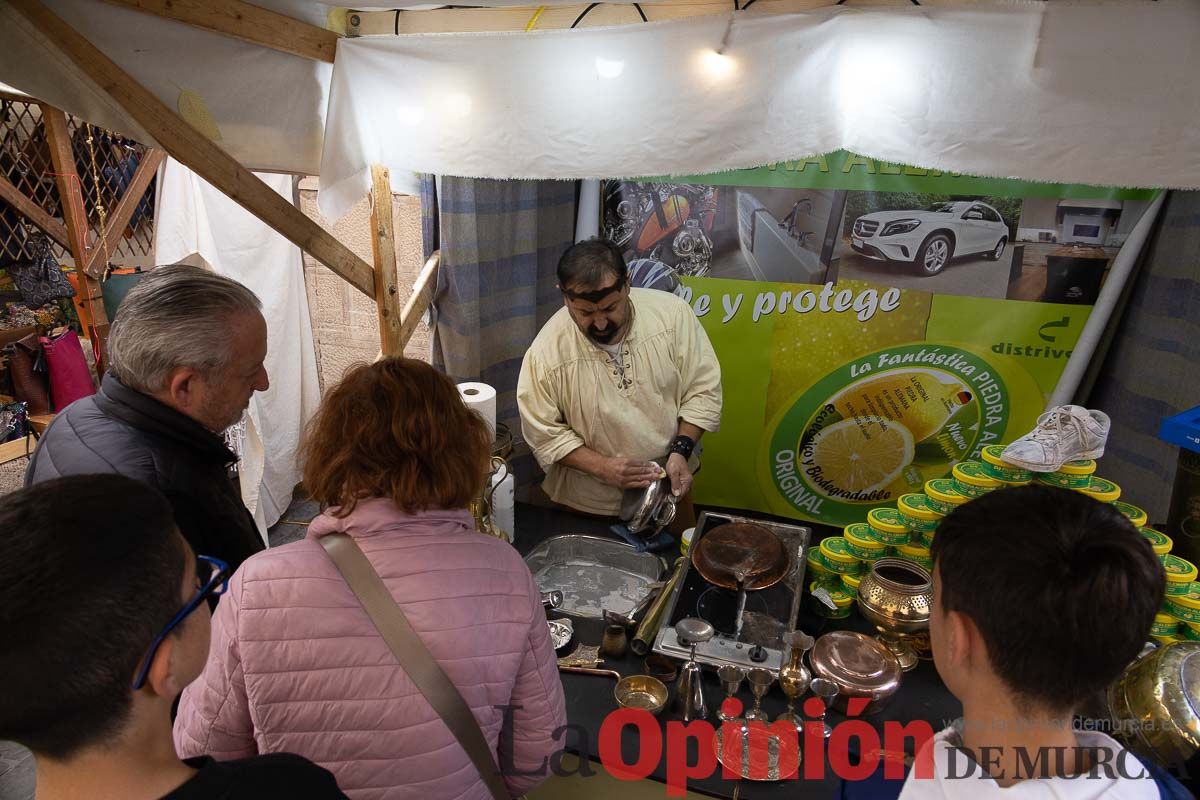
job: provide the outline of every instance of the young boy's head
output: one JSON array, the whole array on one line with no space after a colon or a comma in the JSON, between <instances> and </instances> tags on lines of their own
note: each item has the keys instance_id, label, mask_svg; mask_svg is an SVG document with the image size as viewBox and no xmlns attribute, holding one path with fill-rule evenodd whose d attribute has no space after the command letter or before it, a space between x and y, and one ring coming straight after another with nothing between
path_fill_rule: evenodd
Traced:
<instances>
[{"instance_id":1,"label":"young boy's head","mask_svg":"<svg viewBox=\"0 0 1200 800\"><path fill-rule=\"evenodd\" d=\"M67 761L87 748L115 746L128 731L156 714L168 714L173 698L202 671L209 645L209 609L187 615L163 640L150 658L143 689L131 688L155 638L197 594L197 559L177 530L170 505L157 490L122 476L69 476L6 495L0 503L0 629L4 635L0 663L0 738L18 741L42 757Z\"/></svg>"},{"instance_id":2,"label":"young boy's head","mask_svg":"<svg viewBox=\"0 0 1200 800\"><path fill-rule=\"evenodd\" d=\"M941 523L933 542L935 603L929 626L935 664L948 689L965 703L970 691L998 687L1027 712L1057 716L1070 714L1088 697L1109 685L1144 646L1163 595L1165 574L1148 541L1114 508L1074 491L1037 485L1000 490L960 506Z\"/></svg>"}]
</instances>

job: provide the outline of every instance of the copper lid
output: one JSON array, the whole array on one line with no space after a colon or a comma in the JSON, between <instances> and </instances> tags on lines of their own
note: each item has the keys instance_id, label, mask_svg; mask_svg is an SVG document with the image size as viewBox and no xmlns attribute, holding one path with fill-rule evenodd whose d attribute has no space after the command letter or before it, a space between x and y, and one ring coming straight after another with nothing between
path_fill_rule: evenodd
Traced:
<instances>
[{"instance_id":1,"label":"copper lid","mask_svg":"<svg viewBox=\"0 0 1200 800\"><path fill-rule=\"evenodd\" d=\"M899 688L902 672L898 660L883 644L873 638L857 632L839 630L828 633L817 639L810 656L814 674L832 681L837 684L843 695L851 697L864 697L876 700L890 696Z\"/></svg>"}]
</instances>

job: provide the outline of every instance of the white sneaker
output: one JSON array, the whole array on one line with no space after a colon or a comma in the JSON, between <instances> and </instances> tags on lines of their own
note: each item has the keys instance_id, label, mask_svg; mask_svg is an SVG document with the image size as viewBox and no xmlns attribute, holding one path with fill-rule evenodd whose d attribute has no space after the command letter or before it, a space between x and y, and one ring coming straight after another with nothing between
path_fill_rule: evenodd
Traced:
<instances>
[{"instance_id":1,"label":"white sneaker","mask_svg":"<svg viewBox=\"0 0 1200 800\"><path fill-rule=\"evenodd\" d=\"M1074 405L1063 405L1050 410L1039 417L1036 429L1007 446L1002 455L1004 461L1034 472L1055 472L1068 461L1100 458L1103 454L1111 420L1106 414Z\"/></svg>"}]
</instances>

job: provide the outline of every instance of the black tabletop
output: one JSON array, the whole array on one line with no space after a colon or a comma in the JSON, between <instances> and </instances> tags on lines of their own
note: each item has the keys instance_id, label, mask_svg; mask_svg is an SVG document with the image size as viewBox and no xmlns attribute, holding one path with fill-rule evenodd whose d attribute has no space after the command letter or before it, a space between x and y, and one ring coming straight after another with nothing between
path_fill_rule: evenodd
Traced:
<instances>
[{"instance_id":1,"label":"black tabletop","mask_svg":"<svg viewBox=\"0 0 1200 800\"><path fill-rule=\"evenodd\" d=\"M935 733L961 714L961 706L942 684L931 662L923 662L904 676L901 688L879 712L863 718L882 736L885 722L927 721ZM596 762L600 761L600 732L606 716L619 709L613 696L614 680L605 677L561 673L566 699L568 721L572 728L566 738L566 749ZM779 782L735 781L723 779L719 767L711 777L688 779L688 790L715 797L732 798L739 782L738 797L753 800L801 796L818 800L836 796L839 781L823 757L825 776L821 779L805 779L805 763L813 755L802 747L801 778ZM551 535L584 534L612 537L606 522L560 511L519 504L516 513L516 547L524 555ZM679 720L669 705L659 718L659 735L647 737L646 753L654 753L654 738L663 743L650 778L664 783L667 779L667 723ZM845 621L828 621L802 612L800 627L814 637L841 627L873 633L873 629L857 615ZM628 725L621 730L620 747L625 764L637 764L642 746L638 730ZM704 671L704 691L711 723L718 724L714 714L725 696L713 672ZM622 659L608 659L601 667L615 670L624 676L646 672L644 659L629 652ZM576 642L599 645L603 630L602 623L575 622ZM776 684L761 704L773 719L786 707L786 700ZM849 753L852 764L863 746L856 738L847 739L839 734L832 742L835 748ZM686 765L702 763L695 739L688 739ZM754 701L744 684L738 698L748 706ZM827 719L834 726L846 717L832 710ZM911 756L912 741L890 743L905 748ZM598 762L589 768L602 769ZM675 552L665 554L670 561ZM675 731L675 741L683 738ZM868 750L879 743L869 743Z\"/></svg>"}]
</instances>

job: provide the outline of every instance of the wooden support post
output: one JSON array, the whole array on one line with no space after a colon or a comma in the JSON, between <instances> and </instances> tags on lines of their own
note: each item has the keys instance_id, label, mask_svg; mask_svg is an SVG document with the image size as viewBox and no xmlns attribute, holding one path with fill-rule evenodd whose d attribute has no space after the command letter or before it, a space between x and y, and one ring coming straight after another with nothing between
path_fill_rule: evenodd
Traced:
<instances>
[{"instance_id":1,"label":"wooden support post","mask_svg":"<svg viewBox=\"0 0 1200 800\"><path fill-rule=\"evenodd\" d=\"M85 332L95 345L97 355L96 372L102 376L107 364L107 339L109 324L103 302L101 283L86 270L91 257L88 239L89 225L66 116L61 110L45 104L39 104L46 133L64 220L70 241L69 249L74 260L81 302L91 317L91 330Z\"/></svg>"},{"instance_id":2,"label":"wooden support post","mask_svg":"<svg viewBox=\"0 0 1200 800\"><path fill-rule=\"evenodd\" d=\"M375 297L373 268L210 140L190 125L64 21L37 0L8 0L62 55L86 74L172 156L187 166L218 189L369 297Z\"/></svg>"},{"instance_id":3,"label":"wooden support post","mask_svg":"<svg viewBox=\"0 0 1200 800\"><path fill-rule=\"evenodd\" d=\"M107 260L120 245L124 232L166 156L166 152L158 149L148 149L139 163L125 192L107 218L107 226L100 239L92 249L85 270L89 277L100 278L107 266Z\"/></svg>"},{"instance_id":4,"label":"wooden support post","mask_svg":"<svg viewBox=\"0 0 1200 800\"><path fill-rule=\"evenodd\" d=\"M105 0L110 3L194 26L282 52L328 63L334 62L338 34L279 13L238 0Z\"/></svg>"},{"instance_id":5,"label":"wooden support post","mask_svg":"<svg viewBox=\"0 0 1200 800\"><path fill-rule=\"evenodd\" d=\"M425 313L430 307L436 290L440 261L440 251L435 251L426 262L414 283L412 292L401 313L400 337L402 349L408 343Z\"/></svg>"},{"instance_id":6,"label":"wooden support post","mask_svg":"<svg viewBox=\"0 0 1200 800\"><path fill-rule=\"evenodd\" d=\"M401 310L397 285L397 266L394 231L392 195L388 169L381 165L372 165L371 211L372 245L374 260L375 299L377 304L382 354L386 356L402 355L405 343L401 338Z\"/></svg>"},{"instance_id":7,"label":"wooden support post","mask_svg":"<svg viewBox=\"0 0 1200 800\"><path fill-rule=\"evenodd\" d=\"M65 226L47 213L42 208L8 180L4 175L0 173L0 198L13 207L18 213L61 246L69 250L71 246L68 232Z\"/></svg>"}]
</instances>

